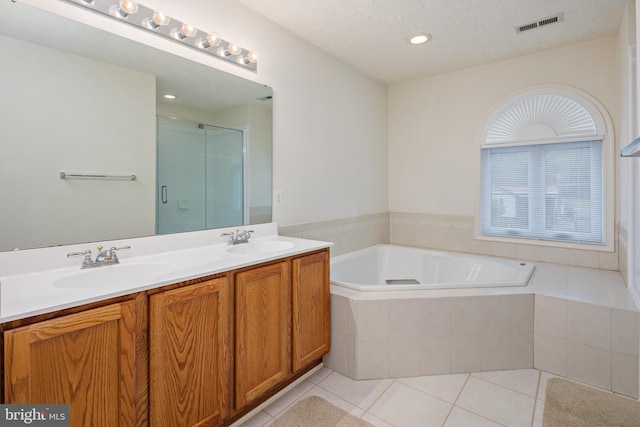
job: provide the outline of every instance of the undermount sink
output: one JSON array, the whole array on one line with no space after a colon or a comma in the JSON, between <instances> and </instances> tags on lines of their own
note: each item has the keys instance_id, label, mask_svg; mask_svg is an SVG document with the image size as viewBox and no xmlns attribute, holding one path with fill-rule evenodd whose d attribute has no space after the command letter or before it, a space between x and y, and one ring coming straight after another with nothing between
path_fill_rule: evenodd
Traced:
<instances>
[{"instance_id":1,"label":"undermount sink","mask_svg":"<svg viewBox=\"0 0 640 427\"><path fill-rule=\"evenodd\" d=\"M235 245L228 248L227 251L236 254L266 254L286 250L291 248L295 245L291 242L281 241L253 241L255 242L244 243Z\"/></svg>"},{"instance_id":2,"label":"undermount sink","mask_svg":"<svg viewBox=\"0 0 640 427\"><path fill-rule=\"evenodd\" d=\"M110 266L98 267L91 269L80 270L75 274L59 279L53 282L53 286L61 288L77 289L82 288L103 288L113 286L121 286L138 282L165 274L175 269L175 265L167 264L119 264Z\"/></svg>"}]
</instances>

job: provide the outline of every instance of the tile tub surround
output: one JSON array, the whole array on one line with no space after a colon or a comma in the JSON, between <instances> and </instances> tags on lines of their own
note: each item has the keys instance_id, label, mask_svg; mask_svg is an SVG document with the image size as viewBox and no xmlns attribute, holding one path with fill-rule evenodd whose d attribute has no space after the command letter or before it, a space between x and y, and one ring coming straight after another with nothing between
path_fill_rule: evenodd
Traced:
<instances>
[{"instance_id":1,"label":"tile tub surround","mask_svg":"<svg viewBox=\"0 0 640 427\"><path fill-rule=\"evenodd\" d=\"M372 379L513 369L536 368L638 399L640 315L618 272L538 263L534 275L526 288L415 291L359 292L332 286L332 350L325 358L325 366L354 379Z\"/></svg>"},{"instance_id":2,"label":"tile tub surround","mask_svg":"<svg viewBox=\"0 0 640 427\"><path fill-rule=\"evenodd\" d=\"M533 368L534 320L534 296L530 294L459 297L450 297L372 300L355 300L345 296L332 294L332 350L325 359L326 366L354 379L374 379L457 373Z\"/></svg>"},{"instance_id":3,"label":"tile tub surround","mask_svg":"<svg viewBox=\"0 0 640 427\"><path fill-rule=\"evenodd\" d=\"M329 241L335 243L331 250L332 257L376 244L389 242L389 213L374 214L345 219L287 226L279 226L278 235L306 239Z\"/></svg>"},{"instance_id":4,"label":"tile tub surround","mask_svg":"<svg viewBox=\"0 0 640 427\"><path fill-rule=\"evenodd\" d=\"M608 307L541 295L536 295L535 303L534 342L534 351L535 367L577 381L635 398L639 398L639 386L640 312Z\"/></svg>"},{"instance_id":5,"label":"tile tub surround","mask_svg":"<svg viewBox=\"0 0 640 427\"><path fill-rule=\"evenodd\" d=\"M617 271L619 267L618 253L548 247L533 245L498 242L474 239L474 216L468 216L406 213L391 212L389 216L389 239L392 244L415 246L439 250L464 252L530 261L545 262L582 267L594 267L607 270ZM618 247L617 239L614 247Z\"/></svg>"}]
</instances>

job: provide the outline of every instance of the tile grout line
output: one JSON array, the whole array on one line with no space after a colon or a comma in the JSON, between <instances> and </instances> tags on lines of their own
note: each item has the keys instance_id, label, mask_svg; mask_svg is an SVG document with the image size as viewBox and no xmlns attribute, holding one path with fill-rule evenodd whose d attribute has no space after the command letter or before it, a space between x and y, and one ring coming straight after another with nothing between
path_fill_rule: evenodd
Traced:
<instances>
[{"instance_id":1,"label":"tile grout line","mask_svg":"<svg viewBox=\"0 0 640 427\"><path fill-rule=\"evenodd\" d=\"M508 370L506 371L491 371L475 372L470 374L474 378L483 382L497 386L513 392L518 393L524 396L533 398L535 399L537 395L537 388L536 391L536 395L532 396L528 394L510 387L500 384L491 381L487 379L477 377L472 375L475 373L500 372L517 371L515 370ZM542 372L540 370L533 368L526 368L521 370L530 369L534 369L538 371L538 372ZM539 384L539 379L538 382Z\"/></svg>"},{"instance_id":2,"label":"tile grout line","mask_svg":"<svg viewBox=\"0 0 640 427\"><path fill-rule=\"evenodd\" d=\"M466 372L467 376L463 385L460 389L456 396L453 403L452 403L448 413L444 420L442 426L446 425L447 422L453 411L456 406L456 404L465 387L468 382L471 375L472 374Z\"/></svg>"},{"instance_id":3,"label":"tile grout line","mask_svg":"<svg viewBox=\"0 0 640 427\"><path fill-rule=\"evenodd\" d=\"M504 424L480 414L478 414L468 409L456 405L458 401L469 381L472 377L472 373L467 373L467 378L459 393L454 402L450 411L445 420L444 426L454 408L459 408L459 409L470 413L474 415L499 425L504 426ZM479 378L473 377L477 380Z\"/></svg>"},{"instance_id":4,"label":"tile grout line","mask_svg":"<svg viewBox=\"0 0 640 427\"><path fill-rule=\"evenodd\" d=\"M381 398L396 380L397 379L393 379L393 380L384 390L374 401L373 403L368 406L366 410L356 405L342 397L327 389L323 387L319 383L314 386L319 388L336 397L341 400L346 402L354 407L363 411L362 416L358 417L358 418L362 419L363 416L368 413L369 409ZM373 414L369 414L384 421L390 424L385 420L378 417ZM313 388L309 390L310 392Z\"/></svg>"},{"instance_id":5,"label":"tile grout line","mask_svg":"<svg viewBox=\"0 0 640 427\"><path fill-rule=\"evenodd\" d=\"M382 397L391 387L393 384L397 382L397 378L394 378L381 394L374 401L363 413L361 418L368 414L394 427L396 427L388 421L371 413L369 413L369 411Z\"/></svg>"},{"instance_id":6,"label":"tile grout line","mask_svg":"<svg viewBox=\"0 0 640 427\"><path fill-rule=\"evenodd\" d=\"M538 396L540 392L540 387L541 381L542 371L538 370L538 378L535 396L534 399L534 404L532 416L531 421L531 427L533 427L535 420L536 408L537 410L538 404Z\"/></svg>"}]
</instances>

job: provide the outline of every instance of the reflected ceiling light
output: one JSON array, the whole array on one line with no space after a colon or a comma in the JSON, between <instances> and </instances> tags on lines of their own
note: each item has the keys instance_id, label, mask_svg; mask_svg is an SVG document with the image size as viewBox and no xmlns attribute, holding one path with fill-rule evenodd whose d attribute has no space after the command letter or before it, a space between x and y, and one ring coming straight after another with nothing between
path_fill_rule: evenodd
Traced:
<instances>
[{"instance_id":1,"label":"reflected ceiling light","mask_svg":"<svg viewBox=\"0 0 640 427\"><path fill-rule=\"evenodd\" d=\"M109 10L110 14L116 17L120 18L125 19L131 14L135 14L138 10L139 6L136 1L126 0L119 0L117 4L112 5Z\"/></svg>"},{"instance_id":2,"label":"reflected ceiling light","mask_svg":"<svg viewBox=\"0 0 640 427\"><path fill-rule=\"evenodd\" d=\"M217 33L198 30L196 26L188 22L182 22L170 17L164 13L147 7L132 0L64 0L74 4L119 20L153 33L207 53L217 58L222 59L253 71L257 71L257 55L234 42L225 41ZM208 49L212 47L218 47L218 49Z\"/></svg>"},{"instance_id":3,"label":"reflected ceiling light","mask_svg":"<svg viewBox=\"0 0 640 427\"><path fill-rule=\"evenodd\" d=\"M143 25L150 29L155 30L161 26L165 26L169 24L170 20L171 20L169 16L160 11L154 11L152 17L148 17L143 20Z\"/></svg>"},{"instance_id":4,"label":"reflected ceiling light","mask_svg":"<svg viewBox=\"0 0 640 427\"><path fill-rule=\"evenodd\" d=\"M427 42L432 38L431 34L425 33L420 33L412 36L407 39L410 44L417 45L423 44Z\"/></svg>"},{"instance_id":5,"label":"reflected ceiling light","mask_svg":"<svg viewBox=\"0 0 640 427\"><path fill-rule=\"evenodd\" d=\"M175 95L170 94L166 94L162 96L166 99L173 100L177 98L177 96Z\"/></svg>"}]
</instances>

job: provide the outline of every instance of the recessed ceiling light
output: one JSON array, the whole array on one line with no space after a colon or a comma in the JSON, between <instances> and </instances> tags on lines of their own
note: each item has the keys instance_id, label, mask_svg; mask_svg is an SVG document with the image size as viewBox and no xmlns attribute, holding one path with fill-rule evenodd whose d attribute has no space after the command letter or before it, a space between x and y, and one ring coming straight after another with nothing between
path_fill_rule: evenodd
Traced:
<instances>
[{"instance_id":1,"label":"recessed ceiling light","mask_svg":"<svg viewBox=\"0 0 640 427\"><path fill-rule=\"evenodd\" d=\"M427 42L432 38L431 34L425 33L420 33L412 36L408 38L408 42L411 44L416 45L423 44Z\"/></svg>"},{"instance_id":2,"label":"recessed ceiling light","mask_svg":"<svg viewBox=\"0 0 640 427\"><path fill-rule=\"evenodd\" d=\"M170 94L166 94L162 96L164 97L164 98L172 100L177 98L177 96Z\"/></svg>"}]
</instances>

